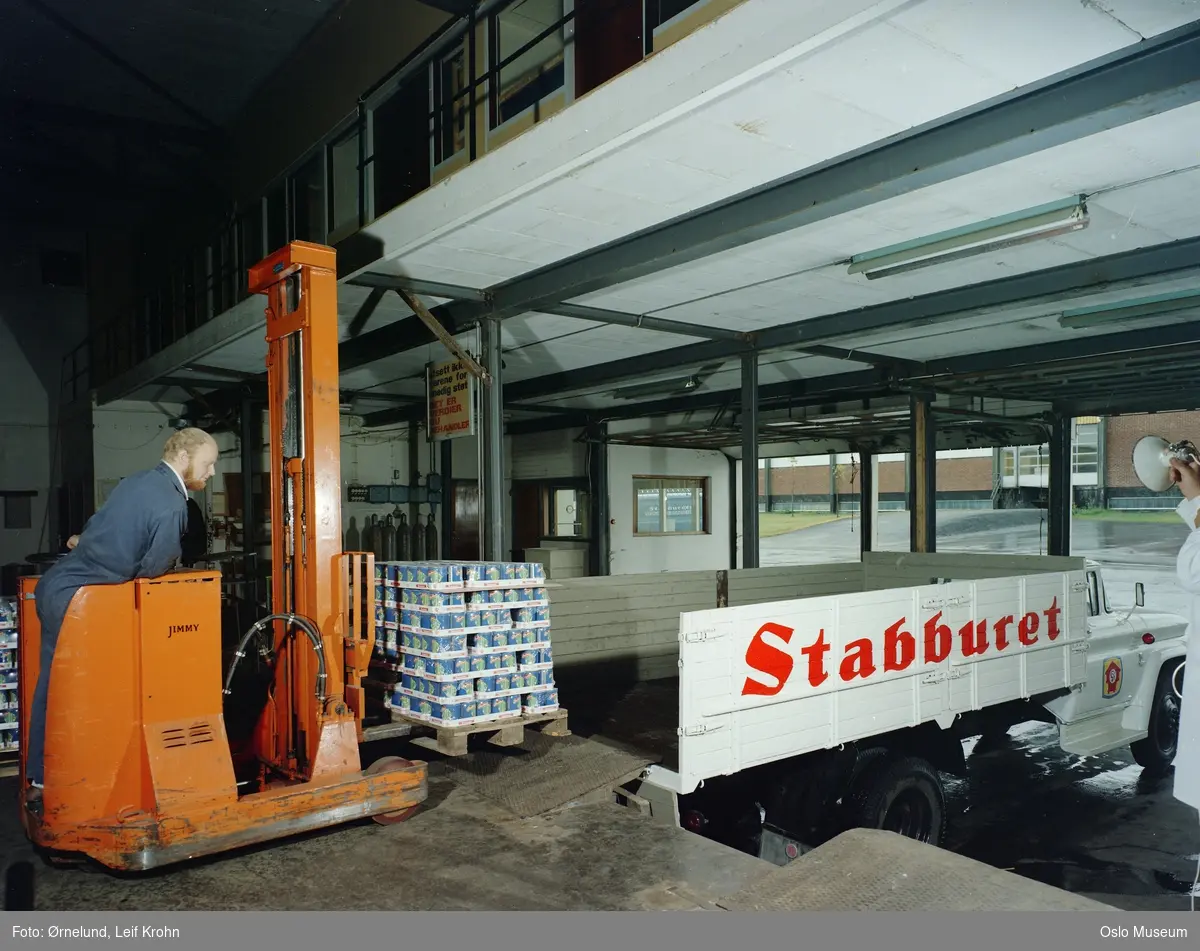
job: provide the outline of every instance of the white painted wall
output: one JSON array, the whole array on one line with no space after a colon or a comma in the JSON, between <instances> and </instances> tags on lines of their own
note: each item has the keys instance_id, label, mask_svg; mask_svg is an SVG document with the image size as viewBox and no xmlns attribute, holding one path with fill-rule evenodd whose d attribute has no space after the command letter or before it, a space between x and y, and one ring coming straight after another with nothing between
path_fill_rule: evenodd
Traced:
<instances>
[{"instance_id":1,"label":"white painted wall","mask_svg":"<svg viewBox=\"0 0 1200 951\"><path fill-rule=\"evenodd\" d=\"M50 487L50 407L45 390L9 327L6 307L0 310L0 489L13 491L36 490L39 494L32 500L30 530L6 530L0 520L0 565L20 561L28 555L39 550ZM0 501L0 517L5 503Z\"/></svg>"},{"instance_id":2,"label":"white painted wall","mask_svg":"<svg viewBox=\"0 0 1200 951\"><path fill-rule=\"evenodd\" d=\"M183 415L182 405L129 400L112 402L95 408L93 412L93 453L96 490L95 504L98 509L114 485L127 476L156 466L161 459L163 446L172 431L171 418ZM222 458L218 465L218 473L225 467L226 459Z\"/></svg>"},{"instance_id":3,"label":"white painted wall","mask_svg":"<svg viewBox=\"0 0 1200 951\"><path fill-rule=\"evenodd\" d=\"M62 358L87 335L87 301L82 288L48 286L43 279L40 254L43 249L83 252L85 243L79 235L55 232L0 232L0 489L37 491L31 505L30 529L5 530L0 519L0 565L19 560L53 545L57 518L56 486L61 465L56 449Z\"/></svg>"},{"instance_id":4,"label":"white painted wall","mask_svg":"<svg viewBox=\"0 0 1200 951\"><path fill-rule=\"evenodd\" d=\"M608 451L609 510L610 518L610 573L614 575L670 571L716 570L730 567L729 499L730 483L727 457L718 452L611 445ZM709 478L709 532L701 535L634 537L633 478L638 475Z\"/></svg>"}]
</instances>

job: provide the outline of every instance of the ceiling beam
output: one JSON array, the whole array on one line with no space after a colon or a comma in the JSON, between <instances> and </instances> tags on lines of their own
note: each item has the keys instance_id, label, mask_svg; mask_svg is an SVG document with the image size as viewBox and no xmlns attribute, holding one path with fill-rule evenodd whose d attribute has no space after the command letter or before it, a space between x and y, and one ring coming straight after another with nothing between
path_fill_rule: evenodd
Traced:
<instances>
[{"instance_id":1,"label":"ceiling beam","mask_svg":"<svg viewBox=\"0 0 1200 951\"><path fill-rule=\"evenodd\" d=\"M1134 355L1164 348L1176 348L1189 344L1200 344L1200 321L1181 324L1166 325L1122 332L1082 336L1076 339L1053 344L1034 345L930 361L926 362L926 373L932 377L956 377L1009 372L1019 366L1042 372L1050 372L1062 361L1071 361L1073 365L1092 363L1120 355Z\"/></svg>"},{"instance_id":2,"label":"ceiling beam","mask_svg":"<svg viewBox=\"0 0 1200 951\"><path fill-rule=\"evenodd\" d=\"M1200 20L909 131L689 213L586 252L582 252L487 289L492 302L464 306L463 317L489 316L504 318L547 308L862 208L1196 102L1200 97Z\"/></svg>"},{"instance_id":3,"label":"ceiling beam","mask_svg":"<svg viewBox=\"0 0 1200 951\"><path fill-rule=\"evenodd\" d=\"M756 342L760 351L806 348L831 340L844 340L857 334L941 323L989 309L1044 302L1048 309L1061 300L1077 297L1082 291L1142 286L1154 278L1192 274L1200 278L1200 238L1190 238L961 287L787 323L756 333ZM512 383L506 390L516 400L538 399L566 392L580 392L683 367L689 367L731 357L727 344L707 341Z\"/></svg>"},{"instance_id":4,"label":"ceiling beam","mask_svg":"<svg viewBox=\"0 0 1200 951\"><path fill-rule=\"evenodd\" d=\"M737 341L745 350L752 345L753 337L751 333L646 315L633 314L575 304L560 304L540 312L592 322L631 327L704 339ZM430 310L436 317L466 327L479 318L463 314L463 302L486 304L491 300L487 290L406 277L368 272L349 280L350 284L377 289L405 290L411 293L450 300Z\"/></svg>"},{"instance_id":5,"label":"ceiling beam","mask_svg":"<svg viewBox=\"0 0 1200 951\"><path fill-rule=\"evenodd\" d=\"M704 339L735 341L742 345L732 349L734 353L743 352L753 348L753 334L653 316L636 315L582 305L568 304L558 304L541 312L582 320L675 334Z\"/></svg>"}]
</instances>

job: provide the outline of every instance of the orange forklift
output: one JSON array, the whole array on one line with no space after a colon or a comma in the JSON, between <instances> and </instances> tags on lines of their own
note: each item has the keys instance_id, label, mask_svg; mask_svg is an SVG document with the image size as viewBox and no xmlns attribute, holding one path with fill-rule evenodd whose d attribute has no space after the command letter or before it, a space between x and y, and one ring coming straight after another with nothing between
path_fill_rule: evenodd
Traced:
<instances>
[{"instance_id":1,"label":"orange forklift","mask_svg":"<svg viewBox=\"0 0 1200 951\"><path fill-rule=\"evenodd\" d=\"M85 587L77 593L62 627L50 682L46 727L43 816L21 810L27 835L50 859L91 859L117 871L145 870L367 817L383 823L405 820L427 797L427 765L390 756L363 770L360 755L366 704L363 683L374 646L374 555L342 551L337 289L334 251L329 247L294 241L249 270L249 291L265 295L271 465L272 611L242 636L227 674L222 671L220 573L184 570L118 585ZM224 704L237 662L254 649L270 664L266 695L249 743L250 768L238 770L227 732ZM38 675L39 630L35 604L37 578L21 579L19 612L20 772L24 789L29 709Z\"/></svg>"}]
</instances>

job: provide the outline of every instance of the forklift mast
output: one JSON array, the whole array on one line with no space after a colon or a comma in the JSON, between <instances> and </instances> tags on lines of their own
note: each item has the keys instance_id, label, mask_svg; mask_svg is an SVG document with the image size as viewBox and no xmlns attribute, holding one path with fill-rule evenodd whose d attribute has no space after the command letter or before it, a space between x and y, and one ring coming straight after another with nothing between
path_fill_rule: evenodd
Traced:
<instances>
[{"instance_id":1,"label":"forklift mast","mask_svg":"<svg viewBox=\"0 0 1200 951\"><path fill-rule=\"evenodd\" d=\"M367 553L344 553L341 526L340 414L336 261L332 248L294 241L249 269L249 291L267 296L266 325L269 412L272 614L294 616L310 630L307 638L289 621L275 620L272 646L277 660L274 682L258 726L258 752L264 766L306 780L327 768L330 754L343 769L343 757L351 756L356 769L365 705L361 684L374 646L374 557ZM352 727L353 736L342 735L346 724Z\"/></svg>"}]
</instances>

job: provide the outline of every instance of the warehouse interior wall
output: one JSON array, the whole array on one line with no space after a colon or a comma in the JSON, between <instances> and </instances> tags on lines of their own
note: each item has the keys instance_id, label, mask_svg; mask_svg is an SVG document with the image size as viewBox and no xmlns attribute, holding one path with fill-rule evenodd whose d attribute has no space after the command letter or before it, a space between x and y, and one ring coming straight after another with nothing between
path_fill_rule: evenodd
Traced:
<instances>
[{"instance_id":1,"label":"warehouse interior wall","mask_svg":"<svg viewBox=\"0 0 1200 951\"><path fill-rule=\"evenodd\" d=\"M54 489L63 467L58 442L63 353L85 340L87 332L87 307L82 255L84 248L82 236L68 232L0 233L0 374L0 493L5 493L0 504L0 565L20 561L50 545L57 529L56 495Z\"/></svg>"},{"instance_id":2,"label":"warehouse interior wall","mask_svg":"<svg viewBox=\"0 0 1200 951\"><path fill-rule=\"evenodd\" d=\"M729 510L731 485L728 459L722 452L610 445L608 470L611 574L618 575L684 570L716 570L729 568L731 546ZM653 477L663 479L705 479L705 529L697 534L635 534L635 477Z\"/></svg>"}]
</instances>

